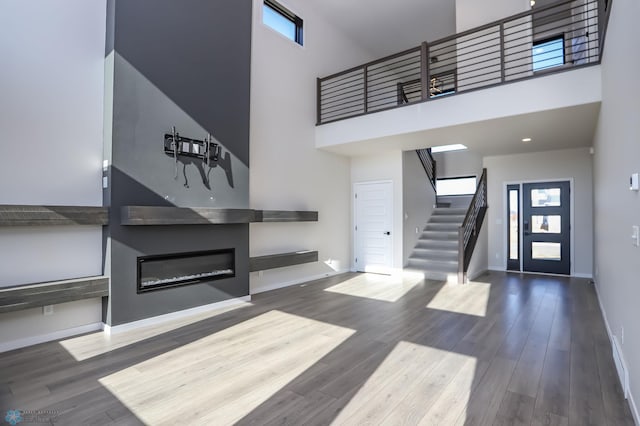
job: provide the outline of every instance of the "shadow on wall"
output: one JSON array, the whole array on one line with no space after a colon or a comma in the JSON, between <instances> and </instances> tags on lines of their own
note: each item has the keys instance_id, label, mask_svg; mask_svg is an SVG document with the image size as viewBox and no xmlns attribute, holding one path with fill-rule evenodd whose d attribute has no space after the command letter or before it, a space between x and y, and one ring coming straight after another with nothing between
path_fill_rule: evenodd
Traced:
<instances>
[{"instance_id":1,"label":"shadow on wall","mask_svg":"<svg viewBox=\"0 0 640 426\"><path fill-rule=\"evenodd\" d=\"M229 152L227 151L221 159L208 166L203 159L185 156L178 156L178 160L172 159L172 160L182 165L182 176L184 179L184 187L189 188L190 186L187 174L187 166L192 165L197 169L203 184L208 190L212 190L210 181L211 179L211 171L219 166L223 170L224 170L227 180L228 185L232 188L234 187L233 178L233 174L231 166L231 157Z\"/></svg>"}]
</instances>

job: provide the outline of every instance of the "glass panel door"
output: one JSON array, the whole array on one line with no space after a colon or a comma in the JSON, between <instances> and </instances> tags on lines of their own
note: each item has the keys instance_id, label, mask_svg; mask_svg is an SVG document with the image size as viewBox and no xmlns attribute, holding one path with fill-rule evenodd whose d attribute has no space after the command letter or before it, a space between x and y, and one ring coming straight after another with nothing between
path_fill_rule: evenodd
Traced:
<instances>
[{"instance_id":1,"label":"glass panel door","mask_svg":"<svg viewBox=\"0 0 640 426\"><path fill-rule=\"evenodd\" d=\"M565 274L570 274L570 183L566 182L552 182L528 184L523 184L523 203L522 212L523 216L522 237L523 245L522 258L524 271L535 272Z\"/></svg>"},{"instance_id":2,"label":"glass panel door","mask_svg":"<svg viewBox=\"0 0 640 426\"><path fill-rule=\"evenodd\" d=\"M507 261L507 270L520 271L520 188L520 184L515 185L507 185L507 215L508 219L507 228L508 250Z\"/></svg>"}]
</instances>

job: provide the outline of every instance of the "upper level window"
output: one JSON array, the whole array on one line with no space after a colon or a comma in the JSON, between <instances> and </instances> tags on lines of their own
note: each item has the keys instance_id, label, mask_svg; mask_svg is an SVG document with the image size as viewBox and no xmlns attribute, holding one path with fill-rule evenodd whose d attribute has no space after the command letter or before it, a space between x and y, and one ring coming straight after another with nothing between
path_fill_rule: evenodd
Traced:
<instances>
[{"instance_id":1,"label":"upper level window","mask_svg":"<svg viewBox=\"0 0 640 426\"><path fill-rule=\"evenodd\" d=\"M277 31L286 37L303 46L303 20L281 5L271 0L264 0L263 7L263 23L268 26Z\"/></svg>"},{"instance_id":2,"label":"upper level window","mask_svg":"<svg viewBox=\"0 0 640 426\"><path fill-rule=\"evenodd\" d=\"M533 68L533 72L563 65L565 62L565 57L564 53L565 49L564 42L564 36L559 36L554 38L541 41L534 43L532 48Z\"/></svg>"},{"instance_id":3,"label":"upper level window","mask_svg":"<svg viewBox=\"0 0 640 426\"><path fill-rule=\"evenodd\" d=\"M476 190L477 180L475 176L468 177L446 178L436 179L436 195L441 196L470 195L474 194Z\"/></svg>"}]
</instances>

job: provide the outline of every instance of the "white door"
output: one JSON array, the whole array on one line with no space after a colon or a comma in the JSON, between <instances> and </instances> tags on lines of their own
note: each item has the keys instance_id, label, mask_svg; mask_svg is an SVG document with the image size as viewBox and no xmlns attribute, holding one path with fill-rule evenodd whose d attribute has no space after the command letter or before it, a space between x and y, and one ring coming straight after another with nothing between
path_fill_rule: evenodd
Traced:
<instances>
[{"instance_id":1,"label":"white door","mask_svg":"<svg viewBox=\"0 0 640 426\"><path fill-rule=\"evenodd\" d=\"M372 183L358 183L354 184L355 200L355 263L357 271L390 274L393 265L392 258L392 213L393 203L392 182L374 182Z\"/></svg>"}]
</instances>

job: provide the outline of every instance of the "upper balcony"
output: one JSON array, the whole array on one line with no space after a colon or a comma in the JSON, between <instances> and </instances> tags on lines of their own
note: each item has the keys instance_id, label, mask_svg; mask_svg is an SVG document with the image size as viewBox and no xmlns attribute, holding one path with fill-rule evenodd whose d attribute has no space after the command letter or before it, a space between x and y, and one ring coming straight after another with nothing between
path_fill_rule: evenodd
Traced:
<instances>
[{"instance_id":1,"label":"upper balcony","mask_svg":"<svg viewBox=\"0 0 640 426\"><path fill-rule=\"evenodd\" d=\"M483 127L487 138L498 123L516 129L533 118L527 115L546 114L544 126L554 128L554 119L558 125L583 128L586 120L597 117L601 95L600 59L602 54L611 0L572 0L553 3L429 43L425 42L415 48L325 77L318 79L316 146L347 154L356 154L379 144L389 147L389 138L395 138L394 148L412 149L451 142L443 139L455 139L472 134L482 139ZM594 129L585 129L574 137L591 140ZM443 135L442 129L448 129L447 136ZM503 124L492 120L508 120Z\"/></svg>"}]
</instances>

